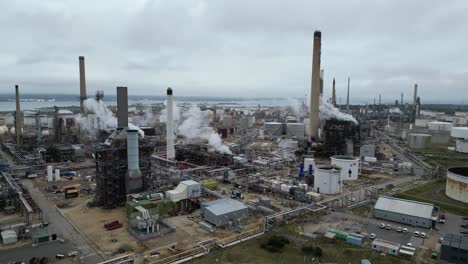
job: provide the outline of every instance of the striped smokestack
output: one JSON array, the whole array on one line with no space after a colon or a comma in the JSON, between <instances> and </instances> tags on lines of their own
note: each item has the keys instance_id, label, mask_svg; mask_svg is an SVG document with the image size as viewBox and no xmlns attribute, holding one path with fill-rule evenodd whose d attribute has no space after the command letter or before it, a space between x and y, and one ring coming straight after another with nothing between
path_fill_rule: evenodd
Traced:
<instances>
[{"instance_id":1,"label":"striped smokestack","mask_svg":"<svg viewBox=\"0 0 468 264\"><path fill-rule=\"evenodd\" d=\"M320 122L319 118L320 88L320 67L321 45L321 31L314 31L313 51L312 72L310 104L310 111L309 115L310 123L309 136L311 140L318 141L318 131Z\"/></svg>"}]
</instances>

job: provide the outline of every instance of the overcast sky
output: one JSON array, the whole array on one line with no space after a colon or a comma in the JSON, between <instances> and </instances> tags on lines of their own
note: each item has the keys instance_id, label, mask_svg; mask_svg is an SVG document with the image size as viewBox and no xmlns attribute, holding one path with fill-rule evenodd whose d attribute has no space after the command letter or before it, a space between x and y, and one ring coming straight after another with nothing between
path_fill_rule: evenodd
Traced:
<instances>
[{"instance_id":1,"label":"overcast sky","mask_svg":"<svg viewBox=\"0 0 468 264\"><path fill-rule=\"evenodd\" d=\"M270 97L303 97L310 89L313 32L322 30L322 67L325 71L325 96L331 94L332 78L336 78L338 96L345 97L347 77L351 75L351 97L368 98L370 103L380 92L383 98L398 99L402 91L406 100L412 96L414 82L418 83L422 102L434 101L462 103L468 96L468 1L393 0L345 1L256 1L248 0L176 1L172 0L82 1L29 1L15 0L0 2L0 58L0 94L13 92L14 83L20 84L24 93L79 93L78 56L85 55L88 94L98 89L113 94L117 85L129 86L129 94L164 95L166 86L174 87L175 95Z\"/></svg>"}]
</instances>

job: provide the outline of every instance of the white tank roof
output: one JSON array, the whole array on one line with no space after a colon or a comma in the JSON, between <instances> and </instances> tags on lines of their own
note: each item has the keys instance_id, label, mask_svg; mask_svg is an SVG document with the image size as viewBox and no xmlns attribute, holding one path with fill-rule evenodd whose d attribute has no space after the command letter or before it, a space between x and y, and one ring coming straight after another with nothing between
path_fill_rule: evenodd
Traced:
<instances>
[{"instance_id":1,"label":"white tank roof","mask_svg":"<svg viewBox=\"0 0 468 264\"><path fill-rule=\"evenodd\" d=\"M468 139L468 127L452 127L451 130L451 136L457 138L459 138Z\"/></svg>"}]
</instances>

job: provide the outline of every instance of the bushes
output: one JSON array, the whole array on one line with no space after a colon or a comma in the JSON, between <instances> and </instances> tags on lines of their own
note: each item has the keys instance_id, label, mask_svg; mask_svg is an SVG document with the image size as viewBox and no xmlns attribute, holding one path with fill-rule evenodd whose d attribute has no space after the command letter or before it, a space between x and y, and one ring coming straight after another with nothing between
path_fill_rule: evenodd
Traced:
<instances>
[{"instance_id":1,"label":"bushes","mask_svg":"<svg viewBox=\"0 0 468 264\"><path fill-rule=\"evenodd\" d=\"M312 245L304 245L302 248L302 252L306 255L313 255L317 257L322 257L322 255L323 253L321 248L319 247L315 247Z\"/></svg>"},{"instance_id":2,"label":"bushes","mask_svg":"<svg viewBox=\"0 0 468 264\"><path fill-rule=\"evenodd\" d=\"M262 248L270 252L280 252L286 245L290 243L288 239L282 236L273 235L266 241L261 244L261 248Z\"/></svg>"}]
</instances>

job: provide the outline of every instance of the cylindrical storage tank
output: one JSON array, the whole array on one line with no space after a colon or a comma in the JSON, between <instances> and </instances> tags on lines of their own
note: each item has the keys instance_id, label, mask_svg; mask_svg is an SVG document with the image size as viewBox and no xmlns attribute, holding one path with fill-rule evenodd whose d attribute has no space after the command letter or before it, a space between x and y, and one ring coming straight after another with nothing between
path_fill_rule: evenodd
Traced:
<instances>
[{"instance_id":1,"label":"cylindrical storage tank","mask_svg":"<svg viewBox=\"0 0 468 264\"><path fill-rule=\"evenodd\" d=\"M429 122L428 125L428 129L434 131L450 131L453 125L452 123L446 122L441 122L435 121L437 122Z\"/></svg>"},{"instance_id":2,"label":"cylindrical storage tank","mask_svg":"<svg viewBox=\"0 0 468 264\"><path fill-rule=\"evenodd\" d=\"M288 137L292 137L301 138L305 136L305 127L304 123L287 123L287 135Z\"/></svg>"},{"instance_id":3,"label":"cylindrical storage tank","mask_svg":"<svg viewBox=\"0 0 468 264\"><path fill-rule=\"evenodd\" d=\"M446 131L437 131L433 130L435 131L430 131L431 137L431 143L434 144L447 144L449 140L450 136L450 132Z\"/></svg>"},{"instance_id":4,"label":"cylindrical storage tank","mask_svg":"<svg viewBox=\"0 0 468 264\"><path fill-rule=\"evenodd\" d=\"M223 126L227 128L229 128L233 126L233 117L229 115L224 115L223 119L222 120Z\"/></svg>"},{"instance_id":5,"label":"cylindrical storage tank","mask_svg":"<svg viewBox=\"0 0 468 264\"><path fill-rule=\"evenodd\" d=\"M423 119L416 119L415 122L415 126L418 127L427 127L428 123L431 120Z\"/></svg>"},{"instance_id":6,"label":"cylindrical storage tank","mask_svg":"<svg viewBox=\"0 0 468 264\"><path fill-rule=\"evenodd\" d=\"M408 135L408 143L409 147L417 149L426 148L430 145L431 139L431 135L427 134L414 134L414 133Z\"/></svg>"},{"instance_id":7,"label":"cylindrical storage tank","mask_svg":"<svg viewBox=\"0 0 468 264\"><path fill-rule=\"evenodd\" d=\"M327 165L318 166L315 170L314 181L314 190L318 193L330 194L334 194L341 193L342 189L341 175L340 173L341 169L339 167Z\"/></svg>"},{"instance_id":8,"label":"cylindrical storage tank","mask_svg":"<svg viewBox=\"0 0 468 264\"><path fill-rule=\"evenodd\" d=\"M138 134L138 130L129 130L131 129L127 130L127 167L128 171L132 171L139 170L139 150L138 139L139 135Z\"/></svg>"},{"instance_id":9,"label":"cylindrical storage tank","mask_svg":"<svg viewBox=\"0 0 468 264\"><path fill-rule=\"evenodd\" d=\"M455 151L463 153L468 153L468 140L462 139L458 139L456 140Z\"/></svg>"},{"instance_id":10,"label":"cylindrical storage tank","mask_svg":"<svg viewBox=\"0 0 468 264\"><path fill-rule=\"evenodd\" d=\"M341 168L341 178L343 181L348 180L354 180L358 179L359 167L359 158L353 157L354 156L342 155L339 155L331 157L331 164Z\"/></svg>"},{"instance_id":11,"label":"cylindrical storage tank","mask_svg":"<svg viewBox=\"0 0 468 264\"><path fill-rule=\"evenodd\" d=\"M455 116L452 121L453 121L453 126L457 126L455 127L462 126L466 126L467 124L467 119L465 117Z\"/></svg>"},{"instance_id":12,"label":"cylindrical storage tank","mask_svg":"<svg viewBox=\"0 0 468 264\"><path fill-rule=\"evenodd\" d=\"M451 132L451 136L455 138L468 139L468 127L452 127Z\"/></svg>"},{"instance_id":13,"label":"cylindrical storage tank","mask_svg":"<svg viewBox=\"0 0 468 264\"><path fill-rule=\"evenodd\" d=\"M61 170L57 169L55 171L55 181L60 181L60 171Z\"/></svg>"},{"instance_id":14,"label":"cylindrical storage tank","mask_svg":"<svg viewBox=\"0 0 468 264\"><path fill-rule=\"evenodd\" d=\"M311 175L313 171L315 168L315 162L313 158L304 158L304 169L306 173L307 171L307 175ZM311 164L312 166L312 171L309 171Z\"/></svg>"},{"instance_id":15,"label":"cylindrical storage tank","mask_svg":"<svg viewBox=\"0 0 468 264\"><path fill-rule=\"evenodd\" d=\"M48 182L52 182L53 180L53 167L51 166L47 166L47 180Z\"/></svg>"},{"instance_id":16,"label":"cylindrical storage tank","mask_svg":"<svg viewBox=\"0 0 468 264\"><path fill-rule=\"evenodd\" d=\"M446 195L451 198L468 204L468 167L452 167L447 170L447 178L446 191Z\"/></svg>"}]
</instances>

